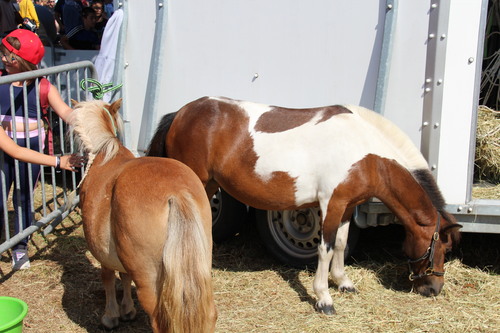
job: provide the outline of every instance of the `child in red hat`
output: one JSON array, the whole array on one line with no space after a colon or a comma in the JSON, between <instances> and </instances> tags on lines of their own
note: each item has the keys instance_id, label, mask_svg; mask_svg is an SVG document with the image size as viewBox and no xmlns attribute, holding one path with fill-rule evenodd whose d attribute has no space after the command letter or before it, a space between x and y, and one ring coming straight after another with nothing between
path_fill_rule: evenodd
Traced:
<instances>
[{"instance_id":1,"label":"child in red hat","mask_svg":"<svg viewBox=\"0 0 500 333\"><path fill-rule=\"evenodd\" d=\"M22 229L19 230L19 223L16 215L15 232L17 233L32 224L33 218L31 211L30 189L28 182L28 173L31 172L32 179L37 180L41 169L38 164L50 165L73 171L73 167L81 165L81 158L68 156L57 157L42 154L37 152L42 149L39 143L44 142L45 132L37 114L41 104L36 95L35 80L26 80L0 85L0 119L1 123L0 136L0 148L11 156L5 156L4 169L7 190L15 180L15 159L19 159L36 164L32 165L30 170L27 163L19 163L21 197L19 202L22 206ZM0 53L4 68L1 75L15 74L35 70L44 56L44 48L42 42L36 34L30 31L22 29L17 29L8 34L0 43ZM50 84L47 96L48 104L64 121L68 120L72 110L62 99L56 87ZM20 269L29 268L29 261L27 253L27 238L15 246L13 250L13 269ZM26 84L28 119L25 118L25 111L23 87ZM7 137L14 138L14 130L19 147ZM12 105L10 95L13 91L13 97L14 110L11 109ZM17 196L14 196L14 205L17 206ZM3 202L0 201L0 211L3 210ZM27 147L28 143L32 151L23 147ZM39 137L40 131L42 135L41 141Z\"/></svg>"}]
</instances>

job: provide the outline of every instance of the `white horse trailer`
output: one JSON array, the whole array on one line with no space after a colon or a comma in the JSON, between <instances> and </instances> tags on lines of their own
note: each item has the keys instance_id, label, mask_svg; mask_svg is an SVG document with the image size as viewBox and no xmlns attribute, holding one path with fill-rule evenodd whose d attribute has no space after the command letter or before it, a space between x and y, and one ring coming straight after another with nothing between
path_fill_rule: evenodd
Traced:
<instances>
[{"instance_id":1,"label":"white horse trailer","mask_svg":"<svg viewBox=\"0 0 500 333\"><path fill-rule=\"evenodd\" d=\"M407 1L389 0L374 1L304 0L218 0L148 1L115 0L115 6L123 16L116 46L116 56L109 58L107 71L115 84L124 83L119 95L124 98L122 111L126 126L124 143L139 155L143 155L162 115L176 111L187 103L204 95L223 96L268 104L299 108L339 104L356 104L375 110L394 122L409 135L425 156L448 204L447 208L463 226L462 232L500 233L500 201L472 199L476 120L478 105L484 35L488 1L450 0ZM313 211L267 212L267 224L275 248L291 258L315 257L314 239L319 220L317 213ZM394 222L386 207L374 200L359 207L355 219L357 226L364 227ZM307 222L310 228L297 228Z\"/></svg>"}]
</instances>

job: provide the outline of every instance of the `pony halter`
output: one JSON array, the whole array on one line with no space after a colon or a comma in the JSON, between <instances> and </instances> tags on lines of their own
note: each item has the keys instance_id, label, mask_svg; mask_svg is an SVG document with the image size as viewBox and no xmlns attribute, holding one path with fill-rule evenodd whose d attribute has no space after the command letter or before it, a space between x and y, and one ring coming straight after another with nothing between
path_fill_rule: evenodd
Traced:
<instances>
[{"instance_id":1,"label":"pony halter","mask_svg":"<svg viewBox=\"0 0 500 333\"><path fill-rule=\"evenodd\" d=\"M118 137L117 126L116 128L115 122L113 117L109 111L106 107L103 107L104 111L105 110L109 117L111 121L115 137Z\"/></svg>"},{"instance_id":2,"label":"pony halter","mask_svg":"<svg viewBox=\"0 0 500 333\"><path fill-rule=\"evenodd\" d=\"M440 225L441 217L440 213L438 211L438 217L436 225L436 228L431 240L431 243L425 254L418 258L413 260L408 258L408 264L410 273L409 276L409 280L413 281L417 279L432 275L439 276L444 276L445 272L434 271L434 259L435 247L436 243L439 239L439 229ZM426 259L429 258L429 264L427 269L423 273L419 274L415 274L412 269L411 264L417 263Z\"/></svg>"}]
</instances>

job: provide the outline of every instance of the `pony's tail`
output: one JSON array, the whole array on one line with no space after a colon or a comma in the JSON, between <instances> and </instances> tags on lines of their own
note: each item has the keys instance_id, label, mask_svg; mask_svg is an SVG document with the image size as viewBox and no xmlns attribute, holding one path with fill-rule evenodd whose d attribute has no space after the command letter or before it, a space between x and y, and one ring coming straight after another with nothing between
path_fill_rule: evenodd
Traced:
<instances>
[{"instance_id":1,"label":"pony's tail","mask_svg":"<svg viewBox=\"0 0 500 333\"><path fill-rule=\"evenodd\" d=\"M146 153L147 156L167 157L166 145L166 141L167 135L174 119L177 113L178 112L173 112L175 113L170 113L163 116L150 143Z\"/></svg>"},{"instance_id":2,"label":"pony's tail","mask_svg":"<svg viewBox=\"0 0 500 333\"><path fill-rule=\"evenodd\" d=\"M170 210L168 220L167 237L163 252L164 279L157 313L158 325L161 332L212 332L215 326L216 314L214 302L211 272L211 234L208 239L201 222L201 215L191 207L196 207L190 194L184 197L172 197L169 201Z\"/></svg>"}]
</instances>

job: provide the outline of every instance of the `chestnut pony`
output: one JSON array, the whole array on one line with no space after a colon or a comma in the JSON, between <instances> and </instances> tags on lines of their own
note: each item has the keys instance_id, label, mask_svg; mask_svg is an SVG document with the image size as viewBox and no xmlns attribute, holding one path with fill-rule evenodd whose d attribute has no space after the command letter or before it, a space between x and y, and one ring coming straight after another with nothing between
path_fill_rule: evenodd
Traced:
<instances>
[{"instance_id":1,"label":"chestnut pony","mask_svg":"<svg viewBox=\"0 0 500 333\"><path fill-rule=\"evenodd\" d=\"M106 296L106 309L101 321L108 330L117 327L119 319L126 320L134 319L136 312L131 295L131 280L135 283L139 300L150 319L154 332L214 332L216 316L211 275L212 254L211 211L204 189L198 177L186 166L176 160L150 157L137 158L121 144L117 135L123 126L118 111L121 105L121 99L109 105L101 101L82 102L76 105L71 122L75 139L89 155L87 170L80 187L80 204L85 235L91 253L101 264L101 274ZM120 273L124 290L121 306L117 305L115 289L115 270Z\"/></svg>"},{"instance_id":2,"label":"chestnut pony","mask_svg":"<svg viewBox=\"0 0 500 333\"><path fill-rule=\"evenodd\" d=\"M354 290L354 285L344 272L343 254L346 242L350 218L356 206L373 197L379 198L398 217L405 229L404 251L410 259L410 277L419 293L426 295L438 295L443 285L445 252L451 248L453 240L458 240L460 226L444 209L444 200L424 158L408 137L391 122L374 112L358 106L333 106L305 109L290 109L219 97L203 97L184 106L178 112L164 116L159 125L148 149L149 156L166 156L180 160L190 166L200 178L210 198L219 186L239 201L256 208L267 210L287 210L319 206L322 212L321 239L318 249L318 264L313 286L317 297L316 310L328 314L336 313L328 289L328 274L330 266L332 279L341 290Z\"/></svg>"}]
</instances>

